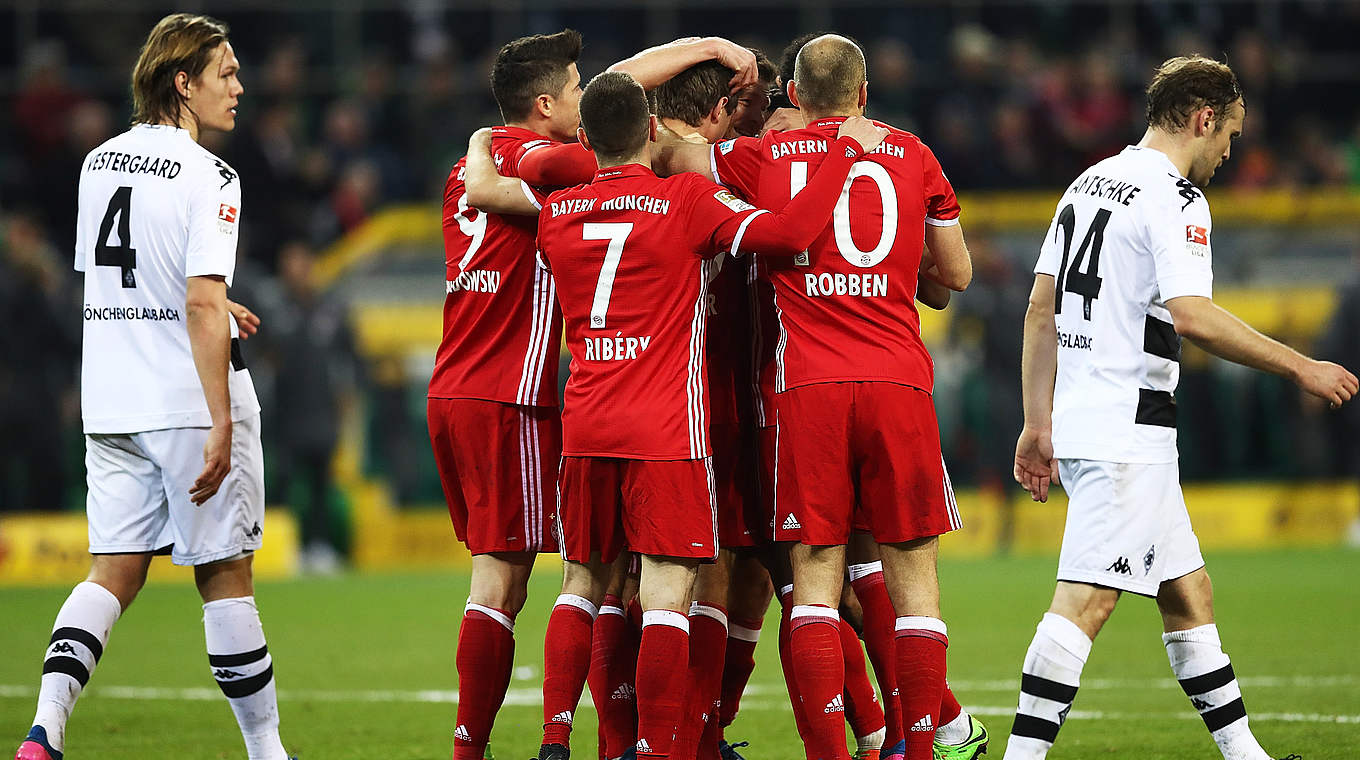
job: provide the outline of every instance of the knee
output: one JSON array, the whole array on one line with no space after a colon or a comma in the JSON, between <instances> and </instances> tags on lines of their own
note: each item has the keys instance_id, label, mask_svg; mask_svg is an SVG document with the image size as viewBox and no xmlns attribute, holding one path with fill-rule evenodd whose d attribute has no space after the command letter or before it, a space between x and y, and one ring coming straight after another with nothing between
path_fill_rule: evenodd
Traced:
<instances>
[{"instance_id":1,"label":"knee","mask_svg":"<svg viewBox=\"0 0 1360 760\"><path fill-rule=\"evenodd\" d=\"M1090 638L1094 639L1115 608L1119 594L1116 590L1078 584L1066 584L1060 586L1055 595L1049 611L1068 619L1077 625Z\"/></svg>"},{"instance_id":2,"label":"knee","mask_svg":"<svg viewBox=\"0 0 1360 760\"><path fill-rule=\"evenodd\" d=\"M124 611L129 607L145 584L146 576L145 572L138 573L134 570L113 570L96 566L92 568L86 580L105 588L117 598Z\"/></svg>"}]
</instances>

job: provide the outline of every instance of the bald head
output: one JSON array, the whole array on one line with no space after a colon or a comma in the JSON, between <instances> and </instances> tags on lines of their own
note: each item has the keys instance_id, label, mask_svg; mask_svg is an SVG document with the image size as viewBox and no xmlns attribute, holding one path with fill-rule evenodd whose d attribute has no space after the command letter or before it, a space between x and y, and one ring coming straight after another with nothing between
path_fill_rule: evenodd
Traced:
<instances>
[{"instance_id":1,"label":"bald head","mask_svg":"<svg viewBox=\"0 0 1360 760\"><path fill-rule=\"evenodd\" d=\"M802 109L816 115L845 115L858 113L861 106L860 93L866 81L866 64L863 52L853 41L839 35L827 34L807 42L800 50L795 63L794 78L797 98Z\"/></svg>"}]
</instances>

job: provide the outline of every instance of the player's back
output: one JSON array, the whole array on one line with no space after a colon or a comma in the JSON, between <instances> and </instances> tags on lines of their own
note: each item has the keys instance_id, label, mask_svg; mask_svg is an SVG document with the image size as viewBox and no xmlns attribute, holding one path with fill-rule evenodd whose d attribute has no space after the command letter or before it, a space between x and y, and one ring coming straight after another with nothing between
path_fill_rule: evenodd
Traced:
<instances>
[{"instance_id":1,"label":"player's back","mask_svg":"<svg viewBox=\"0 0 1360 760\"><path fill-rule=\"evenodd\" d=\"M1202 193L1179 173L1166 155L1151 149L1131 147L1092 166L1069 186L1059 202L1035 271L1055 276L1055 318L1058 346L1058 369L1054 400L1054 444L1057 457L1140 463L1174 462L1176 434L1175 390L1179 374L1179 340L1164 301L1182 295L1211 296L1210 214Z\"/></svg>"},{"instance_id":2,"label":"player's back","mask_svg":"<svg viewBox=\"0 0 1360 760\"><path fill-rule=\"evenodd\" d=\"M459 159L446 182L442 222L446 260L445 301L443 309L443 333L428 394L436 398L471 398L533 406L555 406L557 385L556 349L560 342L560 323L552 277L534 265L537 217L484 213L468 205L464 183L464 159ZM492 153L500 173L517 177L517 161L527 152L553 143L533 132L515 127L498 127L493 130ZM540 200L526 184L525 192L536 204Z\"/></svg>"},{"instance_id":3,"label":"player's back","mask_svg":"<svg viewBox=\"0 0 1360 760\"><path fill-rule=\"evenodd\" d=\"M662 179L640 164L601 169L593 183L552 194L540 217L539 239L542 253L556 280L572 362L563 407L564 455L666 460L700 458L708 455L707 384L704 362L707 288L712 262L690 214L695 194L719 190L692 173Z\"/></svg>"},{"instance_id":4,"label":"player's back","mask_svg":"<svg viewBox=\"0 0 1360 760\"><path fill-rule=\"evenodd\" d=\"M186 130L162 125L138 125L95 148L85 159L80 176L75 267L85 273L83 317L82 412L87 433L126 433L165 428L212 425L193 360L186 323L187 276L220 275L230 284L234 271L241 189L235 171L193 140ZM234 321L230 385L233 419L239 420L260 410L236 340Z\"/></svg>"},{"instance_id":5,"label":"player's back","mask_svg":"<svg viewBox=\"0 0 1360 760\"><path fill-rule=\"evenodd\" d=\"M890 381L931 391L933 384L932 361L920 338L919 316L914 304L925 224L957 224L958 204L932 153L913 134L893 129L881 146L855 163L831 221L804 255L790 261L768 261L782 333L776 351L776 390L823 381ZM769 133L759 140L741 139L716 145L713 154L716 178L766 208L780 208L803 187L824 159L843 118L818 119L805 129Z\"/></svg>"}]
</instances>

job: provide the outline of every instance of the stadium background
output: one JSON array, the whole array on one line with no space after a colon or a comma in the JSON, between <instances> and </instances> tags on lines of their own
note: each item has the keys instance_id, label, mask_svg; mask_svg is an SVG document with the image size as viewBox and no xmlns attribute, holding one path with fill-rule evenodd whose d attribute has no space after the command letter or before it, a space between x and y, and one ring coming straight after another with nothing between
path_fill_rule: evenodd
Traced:
<instances>
[{"instance_id":1,"label":"stadium background","mask_svg":"<svg viewBox=\"0 0 1360 760\"><path fill-rule=\"evenodd\" d=\"M852 35L863 44L869 61L870 115L917 132L934 148L959 193L977 274L972 287L941 314L924 314L925 339L936 359L942 437L966 527L943 543L948 573L970 580L960 594L992 594L989 574L1016 572L1032 581L1003 631L1014 631L985 677L1011 678L1049 586L1064 504L1032 505L1008 478L1019 418L1019 332L1033 260L1057 194L1085 164L1139 138L1142 82L1167 55L1197 51L1226 58L1242 80L1248 104L1247 132L1207 193L1215 214L1216 299L1274 338L1356 368L1360 358L1360 2L1124 2L925 2L502 0L221 1L178 8L210 13L231 23L245 87L236 133L204 140L242 174L244 221L234 297L257 310L265 324L244 349L263 402L271 513L259 569L294 606L302 629L328 617L312 594L398 599L397 588L438 589L442 642L452 641L467 560L448 526L424 427L424 391L439 336L442 270L438 203L444 179L472 129L500 120L486 80L495 49L514 36L574 27L586 35L581 75L589 77L641 47L686 35L720 34L776 55L796 33L826 29ZM86 564L78 384L80 282L71 267L77 169L85 152L125 127L130 110L126 79L145 31L167 10L157 3L5 0L0 15L0 436L0 614L33 608L42 630L55 606L41 601L83 575ZM1317 631L1311 672L1336 676L1353 722L1357 669L1335 644L1356 639L1360 602L1353 587L1328 585L1359 568L1354 547L1360 537L1360 404L1334 414L1306 400L1287 382L1218 361L1187 345L1180 393L1182 467L1192 513L1206 549L1232 569L1239 594L1290 578L1312 590L1296 599L1301 617L1339 611L1340 628ZM298 509L322 481L329 539L354 571L335 579L294 578L317 565L299 545ZM19 655L0 674L3 730L19 731L34 667ZM158 561L152 575L170 583L149 592L183 600L185 574ZM453 688L452 651L430 677L413 686ZM420 642L421 600L393 614ZM5 640L4 652L28 652L43 634ZM1360 744L1360 731L1342 721L1342 746ZM551 594L551 562L535 593ZM1271 677L1294 673L1285 661Z\"/></svg>"}]
</instances>

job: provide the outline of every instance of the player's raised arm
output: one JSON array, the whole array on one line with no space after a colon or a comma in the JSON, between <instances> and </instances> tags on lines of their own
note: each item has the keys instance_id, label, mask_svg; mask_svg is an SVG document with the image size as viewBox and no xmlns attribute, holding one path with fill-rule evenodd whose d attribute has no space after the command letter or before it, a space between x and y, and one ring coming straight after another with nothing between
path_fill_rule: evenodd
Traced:
<instances>
[{"instance_id":1,"label":"player's raised arm","mask_svg":"<svg viewBox=\"0 0 1360 760\"><path fill-rule=\"evenodd\" d=\"M1177 334L1188 338L1207 351L1227 360L1287 378L1304 390L1329 402L1334 409L1360 393L1360 381L1347 369L1335 363L1315 360L1259 332L1205 296L1183 296L1170 299L1166 305L1172 316Z\"/></svg>"},{"instance_id":2,"label":"player's raised arm","mask_svg":"<svg viewBox=\"0 0 1360 760\"><path fill-rule=\"evenodd\" d=\"M1021 377L1024 414L1024 427L1017 442L1013 477L1030 493L1035 501L1046 502L1050 483L1056 479L1057 471L1052 440L1052 414L1057 365L1057 335L1054 317L1055 277L1039 273L1035 278L1024 323Z\"/></svg>"},{"instance_id":3,"label":"player's raised arm","mask_svg":"<svg viewBox=\"0 0 1360 760\"><path fill-rule=\"evenodd\" d=\"M733 253L742 250L754 250L770 256L794 256L804 251L825 228L852 166L859 157L874 150L889 133L863 117L855 116L846 119L839 128L836 142L829 146L826 159L817 170L806 187L777 212L758 214L742 222L745 229L732 244Z\"/></svg>"},{"instance_id":4,"label":"player's raised arm","mask_svg":"<svg viewBox=\"0 0 1360 760\"><path fill-rule=\"evenodd\" d=\"M465 166L464 183L468 205L485 212L505 214L536 215L540 209L532 193L521 179L503 177L497 173L491 154L491 128L482 128L473 133L469 140Z\"/></svg>"},{"instance_id":5,"label":"player's raised arm","mask_svg":"<svg viewBox=\"0 0 1360 760\"><path fill-rule=\"evenodd\" d=\"M609 67L608 71L629 73L646 90L651 90L693 65L704 61L715 60L736 72L728 85L735 90L754 84L758 75L755 55L748 49L721 37L694 38L690 37L646 49Z\"/></svg>"}]
</instances>

